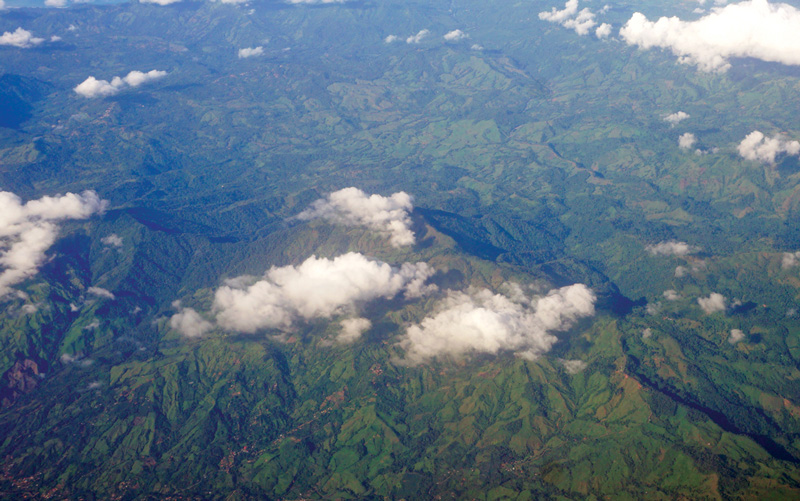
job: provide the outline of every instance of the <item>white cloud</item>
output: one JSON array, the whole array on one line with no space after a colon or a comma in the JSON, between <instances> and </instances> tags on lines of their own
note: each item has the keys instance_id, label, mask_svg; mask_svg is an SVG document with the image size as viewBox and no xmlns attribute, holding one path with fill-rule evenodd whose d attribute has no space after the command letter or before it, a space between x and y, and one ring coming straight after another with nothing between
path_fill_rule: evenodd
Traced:
<instances>
[{"instance_id":1,"label":"white cloud","mask_svg":"<svg viewBox=\"0 0 800 501\"><path fill-rule=\"evenodd\" d=\"M179 312L173 315L170 319L169 324L171 328L177 331L184 336L189 337L199 337L213 328L212 323L206 320L195 310L191 308L181 308Z\"/></svg>"},{"instance_id":2,"label":"white cloud","mask_svg":"<svg viewBox=\"0 0 800 501\"><path fill-rule=\"evenodd\" d=\"M562 360L562 364L563 364L567 373L572 374L577 374L583 371L587 366L586 362L579 360Z\"/></svg>"},{"instance_id":3,"label":"white cloud","mask_svg":"<svg viewBox=\"0 0 800 501\"><path fill-rule=\"evenodd\" d=\"M417 364L437 356L447 355L457 357L472 353L485 353L496 354L501 351L512 351L525 358L533 359L549 350L558 339L550 332L567 329L579 318L594 315L595 294L582 283L551 291L546 296L520 301L486 290L470 289L467 293L452 291L440 302L434 314L409 327L401 345L406 351L406 363Z\"/></svg>"},{"instance_id":4,"label":"white cloud","mask_svg":"<svg viewBox=\"0 0 800 501\"><path fill-rule=\"evenodd\" d=\"M709 297L705 298L698 298L697 301L702 310L707 314L711 314L717 312L725 311L726 307L726 298L722 295L718 293L711 293Z\"/></svg>"},{"instance_id":5,"label":"white cloud","mask_svg":"<svg viewBox=\"0 0 800 501\"><path fill-rule=\"evenodd\" d=\"M128 73L122 80L130 86L133 87L137 87L142 84L150 81L165 77L168 73L166 71L156 70L152 70L147 73L135 70Z\"/></svg>"},{"instance_id":6,"label":"white cloud","mask_svg":"<svg viewBox=\"0 0 800 501\"><path fill-rule=\"evenodd\" d=\"M471 50L476 51L480 51L484 50L484 47L478 44L473 44L470 48Z\"/></svg>"},{"instance_id":7,"label":"white cloud","mask_svg":"<svg viewBox=\"0 0 800 501\"><path fill-rule=\"evenodd\" d=\"M783 254L782 261L782 268L787 269L796 266L800 257L800 252L790 253L788 252Z\"/></svg>"},{"instance_id":8,"label":"white cloud","mask_svg":"<svg viewBox=\"0 0 800 501\"><path fill-rule=\"evenodd\" d=\"M738 329L731 329L729 339L728 337L728 342L733 345L745 339L745 334L742 330Z\"/></svg>"},{"instance_id":9,"label":"white cloud","mask_svg":"<svg viewBox=\"0 0 800 501\"><path fill-rule=\"evenodd\" d=\"M45 252L56 241L58 230L57 221L71 219L84 219L105 209L108 203L100 199L94 191L87 191L79 195L71 193L54 197L47 196L23 204L18 196L10 192L2 191L0 195L0 270L0 298L12 291L12 286L34 275L45 258Z\"/></svg>"},{"instance_id":10,"label":"white cloud","mask_svg":"<svg viewBox=\"0 0 800 501\"><path fill-rule=\"evenodd\" d=\"M669 301L675 301L679 299L680 299L680 295L674 290L671 289L663 291L663 298Z\"/></svg>"},{"instance_id":11,"label":"white cloud","mask_svg":"<svg viewBox=\"0 0 800 501\"><path fill-rule=\"evenodd\" d=\"M176 3L182 1L180 0L139 0L140 3L144 3L155 4L162 6L164 6Z\"/></svg>"},{"instance_id":12,"label":"white cloud","mask_svg":"<svg viewBox=\"0 0 800 501\"><path fill-rule=\"evenodd\" d=\"M61 8L65 7L67 4L67 0L45 0L44 4L47 6Z\"/></svg>"},{"instance_id":13,"label":"white cloud","mask_svg":"<svg viewBox=\"0 0 800 501\"><path fill-rule=\"evenodd\" d=\"M667 48L679 57L679 62L697 65L702 71L725 71L730 67L729 58L748 57L791 65L800 65L800 11L784 2L771 4L766 0L750 0L712 9L710 13L695 21L684 21L676 17L662 17L653 23L640 13L635 13L620 31L620 36L630 45L636 45L645 49L654 47Z\"/></svg>"},{"instance_id":14,"label":"white cloud","mask_svg":"<svg viewBox=\"0 0 800 501\"><path fill-rule=\"evenodd\" d=\"M685 256L695 252L699 249L684 242L672 240L670 241L665 241L652 245L648 245L645 247L646 251L655 256L669 256L673 255L678 256Z\"/></svg>"},{"instance_id":15,"label":"white cloud","mask_svg":"<svg viewBox=\"0 0 800 501\"><path fill-rule=\"evenodd\" d=\"M388 44L401 40L399 39L401 38L395 35L389 35L385 37L384 42Z\"/></svg>"},{"instance_id":16,"label":"white cloud","mask_svg":"<svg viewBox=\"0 0 800 501\"><path fill-rule=\"evenodd\" d=\"M459 41L470 37L458 28L447 33L442 37L447 41Z\"/></svg>"},{"instance_id":17,"label":"white cloud","mask_svg":"<svg viewBox=\"0 0 800 501\"><path fill-rule=\"evenodd\" d=\"M112 84L105 80L98 80L94 77L90 76L83 82L74 88L75 92L85 97L90 98L101 96L106 96L114 94L119 91L119 87Z\"/></svg>"},{"instance_id":18,"label":"white cloud","mask_svg":"<svg viewBox=\"0 0 800 501\"><path fill-rule=\"evenodd\" d=\"M781 154L794 155L800 155L800 142L796 141L787 141L778 136L768 138L762 133L756 130L746 136L737 147L739 154L745 159L767 163L774 163L777 156Z\"/></svg>"},{"instance_id":19,"label":"white cloud","mask_svg":"<svg viewBox=\"0 0 800 501\"><path fill-rule=\"evenodd\" d=\"M63 39L59 36L53 35L50 39L51 42L57 42L62 40Z\"/></svg>"},{"instance_id":20,"label":"white cloud","mask_svg":"<svg viewBox=\"0 0 800 501\"><path fill-rule=\"evenodd\" d=\"M652 329L650 328L644 328L642 332L642 337L645 339L652 337L653 333Z\"/></svg>"},{"instance_id":21,"label":"white cloud","mask_svg":"<svg viewBox=\"0 0 800 501\"><path fill-rule=\"evenodd\" d=\"M430 34L430 30L424 29L420 31L415 35L409 36L406 40L406 44L417 44L419 43Z\"/></svg>"},{"instance_id":22,"label":"white cloud","mask_svg":"<svg viewBox=\"0 0 800 501\"><path fill-rule=\"evenodd\" d=\"M607 23L603 23L596 29L595 33L596 37L601 39L609 37L611 33L612 29L611 25Z\"/></svg>"},{"instance_id":23,"label":"white cloud","mask_svg":"<svg viewBox=\"0 0 800 501\"><path fill-rule=\"evenodd\" d=\"M5 8L5 4L4 0L0 0L0 10L3 10Z\"/></svg>"},{"instance_id":24,"label":"white cloud","mask_svg":"<svg viewBox=\"0 0 800 501\"><path fill-rule=\"evenodd\" d=\"M235 287L227 284L216 291L213 308L216 313L219 325L230 330L252 333L262 329L275 329L290 330L295 322L300 319L329 318L334 315L354 312L361 304L380 298L391 298L403 292L412 297L428 291L433 286L424 286L424 282L433 274L433 269L424 263L404 263L398 270L383 262L371 260L358 253L348 253L331 259L311 257L298 266L288 266L270 269L261 280L247 286Z\"/></svg>"},{"instance_id":25,"label":"white cloud","mask_svg":"<svg viewBox=\"0 0 800 501\"><path fill-rule=\"evenodd\" d=\"M341 321L341 330L336 339L341 343L351 343L359 339L364 332L371 328L372 324L367 318L348 318Z\"/></svg>"},{"instance_id":26,"label":"white cloud","mask_svg":"<svg viewBox=\"0 0 800 501\"><path fill-rule=\"evenodd\" d=\"M101 243L108 247L113 247L119 249L123 248L123 239L116 234L112 234L105 237L101 238Z\"/></svg>"},{"instance_id":27,"label":"white cloud","mask_svg":"<svg viewBox=\"0 0 800 501\"><path fill-rule=\"evenodd\" d=\"M344 3L349 0L287 0L287 3L296 5L305 4L339 4Z\"/></svg>"},{"instance_id":28,"label":"white cloud","mask_svg":"<svg viewBox=\"0 0 800 501\"><path fill-rule=\"evenodd\" d=\"M679 111L674 113L667 115L664 120L674 126L678 123L686 119L690 118L690 115L682 111Z\"/></svg>"},{"instance_id":29,"label":"white cloud","mask_svg":"<svg viewBox=\"0 0 800 501\"><path fill-rule=\"evenodd\" d=\"M44 38L33 37L32 33L19 27L13 32L4 32L2 36L0 36L0 46L4 45L13 46L21 48L29 48L44 42Z\"/></svg>"},{"instance_id":30,"label":"white cloud","mask_svg":"<svg viewBox=\"0 0 800 501\"><path fill-rule=\"evenodd\" d=\"M538 14L539 19L560 24L566 28L573 29L580 36L588 34L593 27L597 25L594 12L587 8L578 11L578 0L567 0L564 10L558 10L554 7L549 12L545 11ZM596 35L601 38L610 34L610 26L605 24L596 30Z\"/></svg>"},{"instance_id":31,"label":"white cloud","mask_svg":"<svg viewBox=\"0 0 800 501\"><path fill-rule=\"evenodd\" d=\"M147 82L161 78L167 75L167 71L153 70L145 73L140 71L135 70L130 72L124 77L114 76L110 82L105 80L99 80L92 76L89 77L83 82L73 89L76 93L85 97L90 98L112 95L117 93L127 85L131 87L137 87Z\"/></svg>"},{"instance_id":32,"label":"white cloud","mask_svg":"<svg viewBox=\"0 0 800 501\"><path fill-rule=\"evenodd\" d=\"M87 293L103 298L114 300L116 296L110 291L106 289L92 286L87 289Z\"/></svg>"},{"instance_id":33,"label":"white cloud","mask_svg":"<svg viewBox=\"0 0 800 501\"><path fill-rule=\"evenodd\" d=\"M263 55L264 51L263 46L256 46L258 47L245 48L239 49L238 54L238 58L246 58Z\"/></svg>"},{"instance_id":34,"label":"white cloud","mask_svg":"<svg viewBox=\"0 0 800 501\"><path fill-rule=\"evenodd\" d=\"M363 226L388 236L392 245L396 247L415 244L415 235L410 228L411 222L409 213L413 208L413 198L405 192L397 192L388 197L375 194L368 196L362 191L352 186L329 194L327 198L315 201L310 208L297 215L298 219L309 220L319 218L325 219L339 224Z\"/></svg>"},{"instance_id":35,"label":"white cloud","mask_svg":"<svg viewBox=\"0 0 800 501\"><path fill-rule=\"evenodd\" d=\"M695 144L697 140L696 136L692 133L687 132L681 135L678 140L679 147L682 149L690 149Z\"/></svg>"}]
</instances>

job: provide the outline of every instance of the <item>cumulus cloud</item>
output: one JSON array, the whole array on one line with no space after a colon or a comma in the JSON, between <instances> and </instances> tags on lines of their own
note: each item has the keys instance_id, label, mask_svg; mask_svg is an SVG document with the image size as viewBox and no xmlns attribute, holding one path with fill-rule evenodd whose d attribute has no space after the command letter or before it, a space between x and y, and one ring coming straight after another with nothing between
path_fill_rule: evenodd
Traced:
<instances>
[{"instance_id":1,"label":"cumulus cloud","mask_svg":"<svg viewBox=\"0 0 800 501\"><path fill-rule=\"evenodd\" d=\"M679 111L674 113L667 115L664 120L674 126L675 125L684 120L690 118L690 115L682 111Z\"/></svg>"},{"instance_id":2,"label":"cumulus cloud","mask_svg":"<svg viewBox=\"0 0 800 501\"><path fill-rule=\"evenodd\" d=\"M782 255L782 268L787 269L796 266L798 263L798 259L800 259L800 252L796 252L792 253L787 252Z\"/></svg>"},{"instance_id":3,"label":"cumulus cloud","mask_svg":"<svg viewBox=\"0 0 800 501\"><path fill-rule=\"evenodd\" d=\"M67 0L45 0L44 4L51 7L62 8L66 6L67 4Z\"/></svg>"},{"instance_id":4,"label":"cumulus cloud","mask_svg":"<svg viewBox=\"0 0 800 501\"><path fill-rule=\"evenodd\" d=\"M298 219L309 220L319 218L346 225L357 226L363 226L388 236L392 245L398 247L415 244L415 235L410 228L411 222L409 213L413 208L413 198L405 192L397 192L388 197L375 194L368 196L362 191L352 186L329 194L327 198L315 201L311 207L298 215Z\"/></svg>"},{"instance_id":5,"label":"cumulus cloud","mask_svg":"<svg viewBox=\"0 0 800 501\"><path fill-rule=\"evenodd\" d=\"M111 299L111 300L115 299L115 295L110 291L106 289L100 287L96 287L92 286L87 289L88 294L97 296L102 298Z\"/></svg>"},{"instance_id":6,"label":"cumulus cloud","mask_svg":"<svg viewBox=\"0 0 800 501\"><path fill-rule=\"evenodd\" d=\"M89 77L83 82L73 89L78 94L88 98L107 96L115 94L127 86L133 87L137 87L147 82L167 76L167 71L153 70L148 72L144 72L133 70L124 77L114 77L111 82L104 80L99 80L92 76Z\"/></svg>"},{"instance_id":7,"label":"cumulus cloud","mask_svg":"<svg viewBox=\"0 0 800 501\"><path fill-rule=\"evenodd\" d=\"M630 45L634 45L647 49L654 47L669 49L684 63L697 65L702 71L726 71L730 66L729 58L750 57L790 65L800 65L800 11L785 3L770 3L766 0L750 0L715 8L710 13L695 21L684 21L676 17L662 17L653 23L640 13L635 13L620 31L620 36Z\"/></svg>"},{"instance_id":8,"label":"cumulus cloud","mask_svg":"<svg viewBox=\"0 0 800 501\"><path fill-rule=\"evenodd\" d=\"M550 350L557 339L551 332L568 329L577 320L594 314L595 294L582 283L550 291L546 296L529 299L516 297L512 298L486 290L471 289L467 292L453 291L438 305L434 314L409 327L401 344L406 351L406 363L417 364L438 356L461 356L471 353L485 353L496 354L501 351L512 351L525 358L532 359Z\"/></svg>"},{"instance_id":9,"label":"cumulus cloud","mask_svg":"<svg viewBox=\"0 0 800 501\"><path fill-rule=\"evenodd\" d=\"M388 44L401 40L400 37L399 37L395 35L389 35L385 37L384 42Z\"/></svg>"},{"instance_id":10,"label":"cumulus cloud","mask_svg":"<svg viewBox=\"0 0 800 501\"><path fill-rule=\"evenodd\" d=\"M728 337L728 342L733 345L745 339L745 334L742 330L738 329L731 329L729 339Z\"/></svg>"},{"instance_id":11,"label":"cumulus cloud","mask_svg":"<svg viewBox=\"0 0 800 501\"><path fill-rule=\"evenodd\" d=\"M484 47L478 44L473 44L470 48L471 50L476 51L481 51L485 48Z\"/></svg>"},{"instance_id":12,"label":"cumulus cloud","mask_svg":"<svg viewBox=\"0 0 800 501\"><path fill-rule=\"evenodd\" d=\"M433 273L433 269L424 263L405 263L399 268L394 268L383 262L371 260L358 253L348 253L331 259L311 257L298 266L275 267L269 270L262 279L246 286L225 285L216 291L213 306L219 325L230 330L252 333L262 329L290 330L297 321L318 318L329 318L335 315L354 312L361 304L380 298L393 298L402 292L411 297L427 292L434 286L423 285Z\"/></svg>"},{"instance_id":13,"label":"cumulus cloud","mask_svg":"<svg viewBox=\"0 0 800 501\"><path fill-rule=\"evenodd\" d=\"M678 140L678 144L681 149L689 149L693 147L697 140L696 136L693 134L688 132L681 135Z\"/></svg>"},{"instance_id":14,"label":"cumulus cloud","mask_svg":"<svg viewBox=\"0 0 800 501\"><path fill-rule=\"evenodd\" d=\"M120 250L123 246L123 239L116 234L112 234L105 237L101 238L101 243L108 247L112 247Z\"/></svg>"},{"instance_id":15,"label":"cumulus cloud","mask_svg":"<svg viewBox=\"0 0 800 501\"><path fill-rule=\"evenodd\" d=\"M745 159L767 163L774 163L777 156L781 154L794 155L800 155L800 142L796 141L787 141L778 136L768 138L762 133L756 130L746 136L737 147L739 154Z\"/></svg>"},{"instance_id":16,"label":"cumulus cloud","mask_svg":"<svg viewBox=\"0 0 800 501\"><path fill-rule=\"evenodd\" d=\"M650 328L646 328L642 330L642 337L645 339L652 337L653 333L652 329Z\"/></svg>"},{"instance_id":17,"label":"cumulus cloud","mask_svg":"<svg viewBox=\"0 0 800 501\"><path fill-rule=\"evenodd\" d=\"M649 245L645 247L646 251L655 256L685 256L697 252L698 248L690 245L685 242L672 240L670 241L664 241L657 244Z\"/></svg>"},{"instance_id":18,"label":"cumulus cloud","mask_svg":"<svg viewBox=\"0 0 800 501\"><path fill-rule=\"evenodd\" d=\"M349 0L287 0L287 3L296 5L303 4L339 4L344 3Z\"/></svg>"},{"instance_id":19,"label":"cumulus cloud","mask_svg":"<svg viewBox=\"0 0 800 501\"><path fill-rule=\"evenodd\" d=\"M705 298L702 297L697 299L697 301L702 310L707 314L712 314L712 313L725 311L726 307L726 298L722 294L716 293L711 293L709 297Z\"/></svg>"},{"instance_id":20,"label":"cumulus cloud","mask_svg":"<svg viewBox=\"0 0 800 501\"><path fill-rule=\"evenodd\" d=\"M137 87L142 84L147 82L161 78L167 75L167 71L156 70L152 70L148 72L144 72L133 70L126 75L122 80L131 87Z\"/></svg>"},{"instance_id":21,"label":"cumulus cloud","mask_svg":"<svg viewBox=\"0 0 800 501\"><path fill-rule=\"evenodd\" d=\"M359 339L363 333L370 329L372 325L368 319L364 318L349 318L341 321L341 330L336 339L341 343L351 343Z\"/></svg>"},{"instance_id":22,"label":"cumulus cloud","mask_svg":"<svg viewBox=\"0 0 800 501\"><path fill-rule=\"evenodd\" d=\"M663 291L663 298L669 301L675 301L679 299L680 299L680 295L674 290L671 289Z\"/></svg>"},{"instance_id":23,"label":"cumulus cloud","mask_svg":"<svg viewBox=\"0 0 800 501\"><path fill-rule=\"evenodd\" d=\"M19 27L13 32L4 32L2 36L0 36L0 46L4 45L17 47L20 48L29 48L44 42L43 38L34 37L31 32Z\"/></svg>"},{"instance_id":24,"label":"cumulus cloud","mask_svg":"<svg viewBox=\"0 0 800 501\"><path fill-rule=\"evenodd\" d=\"M181 308L179 312L175 314L170 318L169 325L172 329L177 331L184 336L189 337L199 337L213 328L212 323L203 318L197 311L191 308Z\"/></svg>"},{"instance_id":25,"label":"cumulus cloud","mask_svg":"<svg viewBox=\"0 0 800 501\"><path fill-rule=\"evenodd\" d=\"M263 55L264 51L263 46L256 46L258 47L245 48L239 49L238 54L238 58L246 58Z\"/></svg>"},{"instance_id":26,"label":"cumulus cloud","mask_svg":"<svg viewBox=\"0 0 800 501\"><path fill-rule=\"evenodd\" d=\"M447 33L442 37L447 41L459 41L470 37L466 34L460 29L456 29Z\"/></svg>"},{"instance_id":27,"label":"cumulus cloud","mask_svg":"<svg viewBox=\"0 0 800 501\"><path fill-rule=\"evenodd\" d=\"M602 23L595 31L596 37L600 39L606 38L611 35L612 28L610 24L606 23Z\"/></svg>"},{"instance_id":28,"label":"cumulus cloud","mask_svg":"<svg viewBox=\"0 0 800 501\"><path fill-rule=\"evenodd\" d=\"M418 32L417 34L410 36L406 39L406 44L417 44L419 43L430 34L430 30L424 29Z\"/></svg>"},{"instance_id":29,"label":"cumulus cloud","mask_svg":"<svg viewBox=\"0 0 800 501\"><path fill-rule=\"evenodd\" d=\"M5 8L5 4L4 0L0 0L0 10L3 10Z\"/></svg>"},{"instance_id":30,"label":"cumulus cloud","mask_svg":"<svg viewBox=\"0 0 800 501\"><path fill-rule=\"evenodd\" d=\"M578 11L578 0L568 0L565 5L564 9L558 11L555 7L548 11L538 13L539 19L559 24L567 28L572 29L579 35L583 36L589 33L591 29L597 25L595 14L588 8ZM599 39L609 35L611 29L610 25L604 23L595 32Z\"/></svg>"},{"instance_id":31,"label":"cumulus cloud","mask_svg":"<svg viewBox=\"0 0 800 501\"><path fill-rule=\"evenodd\" d=\"M108 203L100 199L94 191L86 191L79 195L71 193L54 197L46 196L23 204L18 196L10 192L0 192L0 270L0 298L12 292L12 286L34 275L44 260L47 249L55 242L58 232L58 226L56 222L69 219L85 219L104 210Z\"/></svg>"}]
</instances>

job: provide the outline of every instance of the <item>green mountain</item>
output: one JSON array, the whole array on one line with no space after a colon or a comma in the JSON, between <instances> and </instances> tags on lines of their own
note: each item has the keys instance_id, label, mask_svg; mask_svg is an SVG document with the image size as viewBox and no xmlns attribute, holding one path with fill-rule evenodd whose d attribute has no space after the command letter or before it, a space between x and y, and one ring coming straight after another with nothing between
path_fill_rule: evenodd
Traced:
<instances>
[{"instance_id":1,"label":"green mountain","mask_svg":"<svg viewBox=\"0 0 800 501\"><path fill-rule=\"evenodd\" d=\"M239 4L185 0L172 4L71 4L65 9L17 7L0 11L0 34L22 28L42 40L28 48L0 45L0 189L27 201L92 189L110 204L104 212L50 221L57 237L31 272L0 299L0 496L4 499L642 499L795 498L800 496L800 324L798 320L800 163L789 151L766 163L744 158L736 148L752 130L788 140L800 138L797 66L734 57L728 72L702 72L666 50L643 50L626 44L617 32L637 10L650 17L700 18L686 2L619 2L608 9L583 3L614 30L609 38L582 35L538 16L562 5L545 2L355 1L296 5L268 0ZM325 265L349 252L389 265L396 284L406 262L431 266L426 293L415 296L408 285L346 301L307 306L319 289L288 290L313 255ZM455 352L460 336L423 361L410 359L409 331L426 326L455 303L472 306L470 319L498 318L493 334L512 325L504 345ZM385 197L403 191L413 196L413 208L384 216L415 234L415 244L395 246L381 218L306 217L307 211L347 186ZM577 283L592 288L594 312L547 327L541 296ZM218 292L226 287L242 293L257 279L266 293L237 323L254 322L254 333L224 323ZM0 253L11 252L13 236L43 223L35 215L14 226L7 200L0 201ZM528 357L516 338L533 335L531 324L558 339ZM367 318L370 326L355 342L341 342L343 319ZM74 89L90 77L106 82L105 93L86 98ZM191 310L193 334L174 321ZM138 83L131 71L167 73ZM698 139L691 149L678 147L685 132ZM691 117L673 124L664 117L682 110ZM0 273L15 264L0 258ZM493 318L490 303L506 309ZM261 50L240 58L240 48Z\"/></svg>"}]
</instances>

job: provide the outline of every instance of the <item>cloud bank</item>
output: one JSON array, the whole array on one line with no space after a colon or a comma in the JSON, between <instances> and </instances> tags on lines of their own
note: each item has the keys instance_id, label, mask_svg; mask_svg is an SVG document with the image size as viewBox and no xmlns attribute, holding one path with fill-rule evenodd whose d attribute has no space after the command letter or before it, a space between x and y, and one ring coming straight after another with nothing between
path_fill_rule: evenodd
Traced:
<instances>
[{"instance_id":1,"label":"cloud bank","mask_svg":"<svg viewBox=\"0 0 800 501\"><path fill-rule=\"evenodd\" d=\"M368 196L362 191L352 186L329 194L327 198L315 201L310 208L300 213L297 217L302 220L323 219L339 224L351 226L363 226L388 236L391 244L396 247L415 244L415 236L410 228L411 224L409 213L413 208L413 198L405 192L397 192L388 197L375 194Z\"/></svg>"},{"instance_id":2,"label":"cloud bank","mask_svg":"<svg viewBox=\"0 0 800 501\"><path fill-rule=\"evenodd\" d=\"M796 141L788 141L776 136L768 138L761 132L756 130L746 136L737 147L739 154L745 159L767 163L774 164L777 156L781 154L785 154L795 156L800 154L800 142Z\"/></svg>"},{"instance_id":3,"label":"cloud bank","mask_svg":"<svg viewBox=\"0 0 800 501\"><path fill-rule=\"evenodd\" d=\"M0 270L0 298L12 292L12 286L34 275L45 259L45 253L56 240L58 232L57 221L72 219L85 219L104 210L107 206L107 202L100 199L94 191L86 191L79 195L71 193L54 197L47 196L23 204L20 198L12 192L0 192Z\"/></svg>"},{"instance_id":4,"label":"cloud bank","mask_svg":"<svg viewBox=\"0 0 800 501\"><path fill-rule=\"evenodd\" d=\"M153 70L147 72L143 72L134 70L124 77L114 77L111 82L104 80L98 80L92 76L89 77L83 82L73 89L78 94L88 98L107 96L115 94L127 86L133 87L137 87L147 82L161 78L167 75L167 71Z\"/></svg>"},{"instance_id":5,"label":"cloud bank","mask_svg":"<svg viewBox=\"0 0 800 501\"><path fill-rule=\"evenodd\" d=\"M712 314L712 313L725 311L726 307L726 298L722 294L716 293L711 293L709 297L705 298L698 298L697 301L702 310L707 314Z\"/></svg>"},{"instance_id":6,"label":"cloud bank","mask_svg":"<svg viewBox=\"0 0 800 501\"><path fill-rule=\"evenodd\" d=\"M417 364L438 356L461 356L471 353L486 353L495 354L501 351L512 351L525 358L532 359L550 350L557 339L551 332L568 329L577 320L594 314L595 294L582 283L550 291L546 296L528 299L515 293L513 298L484 289L480 290L472 289L465 293L453 291L438 305L437 312L417 324L410 326L401 345L406 351L406 363Z\"/></svg>"},{"instance_id":7,"label":"cloud bank","mask_svg":"<svg viewBox=\"0 0 800 501\"><path fill-rule=\"evenodd\" d=\"M0 38L0 45L12 46L20 48L29 48L44 42L43 38L34 37L31 32L19 27L13 32L4 32Z\"/></svg>"},{"instance_id":8,"label":"cloud bank","mask_svg":"<svg viewBox=\"0 0 800 501\"><path fill-rule=\"evenodd\" d=\"M726 71L730 66L729 58L737 57L753 57L761 60L791 65L800 65L800 10L787 4L779 3L770 4L767 0L751 0L715 8L707 15L695 21L683 21L676 17L662 17L653 23L640 13L636 12L618 33L628 44L647 49L655 47L669 49L678 56L681 63L693 64L703 71Z\"/></svg>"},{"instance_id":9,"label":"cloud bank","mask_svg":"<svg viewBox=\"0 0 800 501\"><path fill-rule=\"evenodd\" d=\"M394 268L383 262L371 260L358 253L349 253L331 259L311 257L298 266L288 266L269 269L263 278L250 285L230 283L216 290L213 306L219 325L226 329L248 333L252 333L262 329L290 330L298 320L308 320L353 312L362 304L380 298L392 298L403 292L406 297L416 297L425 293L434 286L425 286L425 282L433 273L433 269L424 263L405 263L399 268Z\"/></svg>"}]
</instances>

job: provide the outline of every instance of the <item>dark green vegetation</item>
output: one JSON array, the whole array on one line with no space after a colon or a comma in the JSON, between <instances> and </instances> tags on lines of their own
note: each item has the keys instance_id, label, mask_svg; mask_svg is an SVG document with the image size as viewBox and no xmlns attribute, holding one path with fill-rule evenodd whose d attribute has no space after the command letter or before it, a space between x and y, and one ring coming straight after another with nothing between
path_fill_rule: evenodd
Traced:
<instances>
[{"instance_id":1,"label":"dark green vegetation","mask_svg":"<svg viewBox=\"0 0 800 501\"><path fill-rule=\"evenodd\" d=\"M753 129L799 136L798 69L741 60L725 75L699 73L662 52L638 52L616 41L598 41L536 19L552 2L368 1L321 7L292 7L266 0L247 7L188 1L165 7L139 4L0 11L0 33L21 26L42 37L63 37L31 49L0 48L0 188L28 198L93 188L112 204L105 216L65 224L50 261L21 288L39 308L31 314L16 297L0 303L1 496L64 498L433 498L519 499L603 497L645 499L800 497L800 323L788 311L797 308L800 268L782 268L782 252L800 249L800 166L792 158L769 167L738 158L734 146ZM429 314L433 301L373 306L374 330L347 347L322 341L335 328L321 321L302 326L287 340L264 333L247 337L216 331L199 340L185 340L167 326L173 299L205 311L221 279L355 250L388 262L425 261L438 268L442 287L499 287L505 281L589 284L599 295L598 314L562 337L551 353L531 363L506 354L406 367L395 363L404 326ZM367 230L290 220L321 195L348 186L386 195L402 189L414 195L418 246L397 250ZM85 99L71 90L90 75L103 79L151 69L167 70L168 77L105 98ZM688 258L651 256L644 246L675 238L703 249ZM618 27L636 7L657 15L691 7L617 3L605 19ZM725 313L703 314L695 299L715 291L740 302ZM688 130L717 153L699 156L677 149L677 137ZM425 28L433 33L419 45L382 43L386 35L408 36ZM661 117L680 109L693 117L673 129ZM264 56L238 60L237 49L264 45ZM441 35L459 27L471 39L447 44ZM583 360L588 367L574 375L566 371L560 360ZM111 290L116 300L86 296L89 285ZM100 243L110 233L124 238L120 251ZM747 333L744 342L727 343L731 328ZM680 299L662 299L668 288Z\"/></svg>"}]
</instances>

